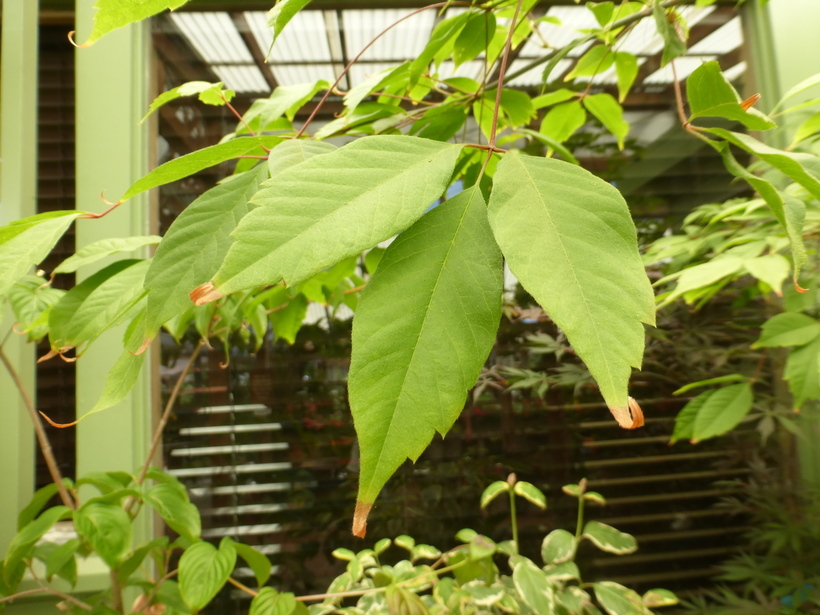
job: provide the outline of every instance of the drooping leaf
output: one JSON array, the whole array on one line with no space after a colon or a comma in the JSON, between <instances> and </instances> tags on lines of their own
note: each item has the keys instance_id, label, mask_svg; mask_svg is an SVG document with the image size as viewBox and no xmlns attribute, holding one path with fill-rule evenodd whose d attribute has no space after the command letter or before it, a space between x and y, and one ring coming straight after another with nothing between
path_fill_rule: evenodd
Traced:
<instances>
[{"instance_id":1,"label":"drooping leaf","mask_svg":"<svg viewBox=\"0 0 820 615\"><path fill-rule=\"evenodd\" d=\"M187 494L184 490L180 491L173 483L159 483L152 486L144 495L144 501L155 510L171 529L190 541L194 542L199 539L201 531L201 522L199 512L196 506L189 501Z\"/></svg>"},{"instance_id":2,"label":"drooping leaf","mask_svg":"<svg viewBox=\"0 0 820 615\"><path fill-rule=\"evenodd\" d=\"M664 46L661 63L661 66L665 66L671 60L682 55L686 52L686 44L687 34L682 27L679 21L681 17L674 8L665 9L659 2L653 3L653 16L659 33L664 41Z\"/></svg>"},{"instance_id":3,"label":"drooping leaf","mask_svg":"<svg viewBox=\"0 0 820 615\"><path fill-rule=\"evenodd\" d=\"M794 398L794 407L800 409L806 400L820 398L820 337L815 337L813 341L790 352L786 363L784 377L789 383L790 390Z\"/></svg>"},{"instance_id":4,"label":"drooping leaf","mask_svg":"<svg viewBox=\"0 0 820 615\"><path fill-rule=\"evenodd\" d=\"M751 130L766 130L777 127L775 123L754 108L745 109L741 106L742 101L738 93L724 75L718 62L713 60L702 64L687 77L686 92L690 108L690 121L702 117L720 117L739 122Z\"/></svg>"},{"instance_id":5,"label":"drooping leaf","mask_svg":"<svg viewBox=\"0 0 820 615\"><path fill-rule=\"evenodd\" d=\"M86 47L92 44L104 35L114 30L145 19L168 9L173 10L185 4L188 0L97 0L94 6L97 11L94 16L94 25L88 39L80 47Z\"/></svg>"},{"instance_id":6,"label":"drooping leaf","mask_svg":"<svg viewBox=\"0 0 820 615\"><path fill-rule=\"evenodd\" d=\"M79 539L74 538L69 540L56 548L52 552L49 556L46 563L46 577L50 578L55 575L61 576L67 580L74 586L77 580L77 571L75 555L82 545Z\"/></svg>"},{"instance_id":7,"label":"drooping leaf","mask_svg":"<svg viewBox=\"0 0 820 615\"><path fill-rule=\"evenodd\" d=\"M199 100L205 104L216 106L220 106L231 100L235 94L234 90L225 89L222 82L215 83L200 81L191 81L183 84L177 87L162 93L151 104L148 111L140 122L143 122L155 111L166 104L179 98L197 95ZM117 1L115 0L105 0L108 1Z\"/></svg>"},{"instance_id":8,"label":"drooping leaf","mask_svg":"<svg viewBox=\"0 0 820 615\"><path fill-rule=\"evenodd\" d=\"M515 588L525 603L536 613L552 613L554 609L554 602L555 588L548 579L545 573L526 558L520 558L514 567L512 577Z\"/></svg>"},{"instance_id":9,"label":"drooping leaf","mask_svg":"<svg viewBox=\"0 0 820 615\"><path fill-rule=\"evenodd\" d=\"M130 518L121 505L99 501L89 501L74 513L74 522L77 533L89 543L104 562L112 568L116 568L124 559L131 547L132 526Z\"/></svg>"},{"instance_id":10,"label":"drooping leaf","mask_svg":"<svg viewBox=\"0 0 820 615\"><path fill-rule=\"evenodd\" d=\"M16 221L0 228L0 297L5 296L9 289L21 278L28 273L31 267L41 262L48 254L73 221L84 213L79 211L58 211L43 213Z\"/></svg>"},{"instance_id":11,"label":"drooping leaf","mask_svg":"<svg viewBox=\"0 0 820 615\"><path fill-rule=\"evenodd\" d=\"M71 273L86 265L92 264L107 257L115 254L137 250L145 246L154 245L160 243L161 237L154 235L149 236L139 236L120 238L104 239L86 245L78 250L74 254L63 261L58 267L54 269L53 274Z\"/></svg>"},{"instance_id":12,"label":"drooping leaf","mask_svg":"<svg viewBox=\"0 0 820 615\"><path fill-rule=\"evenodd\" d=\"M48 313L51 307L55 304L64 296L66 291L53 288L40 276L25 276L10 288L8 296L19 330L26 333L29 341L37 341L48 333Z\"/></svg>"},{"instance_id":13,"label":"drooping leaf","mask_svg":"<svg viewBox=\"0 0 820 615\"><path fill-rule=\"evenodd\" d=\"M542 121L540 128L540 133L552 138L561 143L565 141L586 122L586 113L580 101L575 100L559 104L549 110Z\"/></svg>"},{"instance_id":14,"label":"drooping leaf","mask_svg":"<svg viewBox=\"0 0 820 615\"><path fill-rule=\"evenodd\" d=\"M153 259L145 279L145 287L149 290L146 329L146 337L153 338L164 322L187 309L190 305L188 294L193 288L209 279L217 269L233 241L230 235L237 223L250 209L249 200L256 193L267 176L267 168L262 167L248 172L212 188L199 197L179 215L168 230Z\"/></svg>"},{"instance_id":15,"label":"drooping leaf","mask_svg":"<svg viewBox=\"0 0 820 615\"><path fill-rule=\"evenodd\" d=\"M226 537L221 541L218 549L209 543L202 541L196 543L186 549L179 560L179 590L184 601L193 611L198 611L209 603L224 585L234 568L237 555L231 539Z\"/></svg>"},{"instance_id":16,"label":"drooping leaf","mask_svg":"<svg viewBox=\"0 0 820 615\"><path fill-rule=\"evenodd\" d=\"M650 611L644 606L641 598L636 592L617 583L609 581L593 583L593 587L597 600L609 615L650 615Z\"/></svg>"},{"instance_id":17,"label":"drooping leaf","mask_svg":"<svg viewBox=\"0 0 820 615\"><path fill-rule=\"evenodd\" d=\"M432 210L391 244L361 297L353 327L349 395L361 453L359 500L361 506L371 505L389 476L408 458L416 460L436 432L445 435L463 408L468 390L473 386L493 344L501 313L502 277L501 255L494 243L486 216L486 209L479 187L472 187Z\"/></svg>"},{"instance_id":18,"label":"drooping leaf","mask_svg":"<svg viewBox=\"0 0 820 615\"><path fill-rule=\"evenodd\" d=\"M457 38L470 18L472 13L465 12L443 20L437 24L432 33L429 40L420 54L411 63L409 69L409 81L411 85L415 85L423 73L428 70L430 64L443 49L452 49Z\"/></svg>"},{"instance_id":19,"label":"drooping leaf","mask_svg":"<svg viewBox=\"0 0 820 615\"><path fill-rule=\"evenodd\" d=\"M543 492L532 484L526 481L517 481L513 489L515 494L525 499L536 506L542 509L546 509L547 505L546 497Z\"/></svg>"},{"instance_id":20,"label":"drooping leaf","mask_svg":"<svg viewBox=\"0 0 820 615\"><path fill-rule=\"evenodd\" d=\"M290 285L301 282L324 268L373 246L408 227L443 193L460 151L460 146L403 136L372 136L359 139L333 152L312 158L292 168L288 174L259 192L252 200L258 207L241 221L233 235L235 242L213 280L215 291L209 298L247 288L276 283L283 279Z\"/></svg>"},{"instance_id":21,"label":"drooping leaf","mask_svg":"<svg viewBox=\"0 0 820 615\"><path fill-rule=\"evenodd\" d=\"M558 564L572 560L576 552L577 542L575 536L568 531L560 528L550 532L543 540L541 550L542 558L545 564Z\"/></svg>"},{"instance_id":22,"label":"drooping leaf","mask_svg":"<svg viewBox=\"0 0 820 615\"><path fill-rule=\"evenodd\" d=\"M72 517L72 510L64 506L56 506L46 510L35 519L29 522L18 531L11 540L3 564L3 578L7 584L12 584L12 577L17 575L19 565L42 536L59 521Z\"/></svg>"},{"instance_id":23,"label":"drooping leaf","mask_svg":"<svg viewBox=\"0 0 820 615\"><path fill-rule=\"evenodd\" d=\"M269 310L274 310L267 315L271 324L275 340L282 339L289 344L294 344L298 333L301 328L308 309L308 301L304 294L299 294L294 297L288 296L288 289L281 287L276 289L279 296L270 298L266 303Z\"/></svg>"},{"instance_id":24,"label":"drooping leaf","mask_svg":"<svg viewBox=\"0 0 820 615\"><path fill-rule=\"evenodd\" d=\"M236 549L238 556L244 560L252 570L259 586L262 587L267 582L271 575L272 565L269 559L265 554L250 546L242 543L234 543L234 548Z\"/></svg>"},{"instance_id":25,"label":"drooping leaf","mask_svg":"<svg viewBox=\"0 0 820 615\"><path fill-rule=\"evenodd\" d=\"M145 260L128 259L113 263L85 280L70 290L51 310L49 316L49 338L53 349L77 348L80 355L102 333L120 322L121 318L131 310L144 294L143 281L150 262Z\"/></svg>"},{"instance_id":26,"label":"drooping leaf","mask_svg":"<svg viewBox=\"0 0 820 615\"><path fill-rule=\"evenodd\" d=\"M480 507L483 509L499 495L510 490L510 486L508 482L504 481L495 481L484 490L480 499Z\"/></svg>"},{"instance_id":27,"label":"drooping leaf","mask_svg":"<svg viewBox=\"0 0 820 615\"><path fill-rule=\"evenodd\" d=\"M802 346L812 341L820 335L820 322L804 314L795 312L786 312L774 316L763 324L760 337L753 346L754 348L788 346Z\"/></svg>"},{"instance_id":28,"label":"drooping leaf","mask_svg":"<svg viewBox=\"0 0 820 615\"><path fill-rule=\"evenodd\" d=\"M619 95L618 100L621 104L628 94L637 76L639 68L637 58L633 54L626 52L615 52L614 56Z\"/></svg>"},{"instance_id":29,"label":"drooping leaf","mask_svg":"<svg viewBox=\"0 0 820 615\"><path fill-rule=\"evenodd\" d=\"M455 39L453 57L456 67L474 58L487 48L495 33L496 23L495 15L491 12L482 11L471 14L460 33Z\"/></svg>"},{"instance_id":30,"label":"drooping leaf","mask_svg":"<svg viewBox=\"0 0 820 615\"><path fill-rule=\"evenodd\" d=\"M280 592L270 587L265 587L260 590L258 595L254 597L251 603L249 615L291 615L297 607L297 602L293 593Z\"/></svg>"},{"instance_id":31,"label":"drooping leaf","mask_svg":"<svg viewBox=\"0 0 820 615\"><path fill-rule=\"evenodd\" d=\"M767 254L744 261L744 267L749 273L759 280L767 284L777 296L782 296L782 285L789 275L790 265L786 258L779 254Z\"/></svg>"},{"instance_id":32,"label":"drooping leaf","mask_svg":"<svg viewBox=\"0 0 820 615\"><path fill-rule=\"evenodd\" d=\"M600 549L607 552L619 555L631 553L637 550L638 546L634 537L627 533L622 532L611 526L597 521L588 521L584 527L583 533L583 537L588 539Z\"/></svg>"},{"instance_id":33,"label":"drooping leaf","mask_svg":"<svg viewBox=\"0 0 820 615\"><path fill-rule=\"evenodd\" d=\"M120 200L122 202L150 189L173 182L225 161L252 153L265 155L266 149L270 149L283 142L283 138L272 136L246 137L238 138L201 149L189 154L171 160L161 165L130 186Z\"/></svg>"},{"instance_id":34,"label":"drooping leaf","mask_svg":"<svg viewBox=\"0 0 820 615\"><path fill-rule=\"evenodd\" d=\"M630 129L629 123L623 119L623 108L610 94L604 93L588 95L581 100L588 111L599 120L610 133L615 136L618 142L619 149L624 149L624 141Z\"/></svg>"},{"instance_id":35,"label":"drooping leaf","mask_svg":"<svg viewBox=\"0 0 820 615\"><path fill-rule=\"evenodd\" d=\"M133 388L138 379L145 361L146 354L136 355L125 349L107 375L105 384L100 397L92 408L77 420L78 423L91 415L110 408L124 400Z\"/></svg>"},{"instance_id":36,"label":"drooping leaf","mask_svg":"<svg viewBox=\"0 0 820 615\"><path fill-rule=\"evenodd\" d=\"M734 428L751 410L753 399L751 383L742 383L715 390L705 400L695 416L691 438L693 442L697 442L724 434Z\"/></svg>"},{"instance_id":37,"label":"drooping leaf","mask_svg":"<svg viewBox=\"0 0 820 615\"><path fill-rule=\"evenodd\" d=\"M267 17L267 24L273 31L273 37L274 41L281 33L285 27L293 18L298 12L308 5L311 0L278 0L274 7L269 10Z\"/></svg>"},{"instance_id":38,"label":"drooping leaf","mask_svg":"<svg viewBox=\"0 0 820 615\"><path fill-rule=\"evenodd\" d=\"M635 426L629 408L627 388L631 368L641 365L644 341L643 323L654 324L654 299L637 248L636 231L625 202L616 189L579 167L555 160L507 154L497 166L489 207L489 218L496 239L513 273L563 331L598 383L604 399L622 426Z\"/></svg>"},{"instance_id":39,"label":"drooping leaf","mask_svg":"<svg viewBox=\"0 0 820 615\"><path fill-rule=\"evenodd\" d=\"M564 81L568 81L580 77L590 77L607 71L613 64L615 60L614 54L608 46L604 45L596 45L587 51L578 61L575 67L565 76Z\"/></svg>"}]
</instances>

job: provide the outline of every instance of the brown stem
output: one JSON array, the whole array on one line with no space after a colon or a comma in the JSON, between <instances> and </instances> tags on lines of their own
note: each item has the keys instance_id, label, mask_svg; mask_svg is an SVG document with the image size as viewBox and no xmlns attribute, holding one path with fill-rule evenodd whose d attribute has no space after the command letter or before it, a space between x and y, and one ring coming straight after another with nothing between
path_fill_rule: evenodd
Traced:
<instances>
[{"instance_id":1,"label":"brown stem","mask_svg":"<svg viewBox=\"0 0 820 615\"><path fill-rule=\"evenodd\" d=\"M244 592L255 597L259 594L255 591L249 588L240 582L236 580L229 576L228 582Z\"/></svg>"},{"instance_id":2,"label":"brown stem","mask_svg":"<svg viewBox=\"0 0 820 615\"><path fill-rule=\"evenodd\" d=\"M154 456L160 444L163 432L169 418L172 409L183 385L185 378L191 369L204 344L203 340L200 339L177 380L155 431L152 442L139 476L136 482L140 485L144 481ZM129 513L133 505L136 500L132 500L126 507L126 511Z\"/></svg>"},{"instance_id":3,"label":"brown stem","mask_svg":"<svg viewBox=\"0 0 820 615\"><path fill-rule=\"evenodd\" d=\"M113 567L110 571L110 576L112 595L112 608L119 613L123 612L123 602L122 587L119 581L118 576L119 570Z\"/></svg>"},{"instance_id":4,"label":"brown stem","mask_svg":"<svg viewBox=\"0 0 820 615\"><path fill-rule=\"evenodd\" d=\"M249 125L233 106L230 103L225 96L223 92L220 92L220 95L226 106L237 118L247 129L252 136L257 136L255 132L251 128Z\"/></svg>"},{"instance_id":5,"label":"brown stem","mask_svg":"<svg viewBox=\"0 0 820 615\"><path fill-rule=\"evenodd\" d=\"M20 592L6 597L0 598L0 604L8 602L12 602L17 599L39 594L48 594L53 595L73 604L78 607L89 612L93 610L93 607L73 597L45 586L41 586L41 587Z\"/></svg>"},{"instance_id":6,"label":"brown stem","mask_svg":"<svg viewBox=\"0 0 820 615\"><path fill-rule=\"evenodd\" d=\"M326 91L294 138L299 139L313 120L329 96L331 92L335 90L345 75L350 69L360 58L378 39L400 23L423 11L435 8L439 8L449 6L471 6L471 2L461 1L454 2L442 2L426 6L413 11L390 25L377 34L345 67L330 88Z\"/></svg>"},{"instance_id":7,"label":"brown stem","mask_svg":"<svg viewBox=\"0 0 820 615\"><path fill-rule=\"evenodd\" d=\"M159 579L149 594L147 594L144 603L144 605L134 612L136 613L140 613L144 612L144 609L151 605L151 602L158 592L161 586L165 581L169 580L179 573L177 569L168 573L163 577Z\"/></svg>"},{"instance_id":8,"label":"brown stem","mask_svg":"<svg viewBox=\"0 0 820 615\"><path fill-rule=\"evenodd\" d=\"M674 59L669 62L670 64L673 75L673 87L675 94L677 112L683 128L686 129L690 122L687 120L684 108L680 83L677 76Z\"/></svg>"},{"instance_id":9,"label":"brown stem","mask_svg":"<svg viewBox=\"0 0 820 615\"><path fill-rule=\"evenodd\" d=\"M35 432L52 480L57 486L61 500L66 507L76 509L76 504L67 489L57 463L49 440L39 415L20 377L0 345L0 358L13 380L23 400L34 426Z\"/></svg>"}]
</instances>

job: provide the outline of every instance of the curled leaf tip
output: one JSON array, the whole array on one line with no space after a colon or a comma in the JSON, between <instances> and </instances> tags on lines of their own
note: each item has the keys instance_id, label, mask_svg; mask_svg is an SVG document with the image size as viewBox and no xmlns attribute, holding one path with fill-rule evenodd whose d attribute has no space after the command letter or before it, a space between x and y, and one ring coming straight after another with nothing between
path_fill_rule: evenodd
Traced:
<instances>
[{"instance_id":1,"label":"curled leaf tip","mask_svg":"<svg viewBox=\"0 0 820 615\"><path fill-rule=\"evenodd\" d=\"M154 339L150 337L146 337L137 351L131 354L137 356L143 353L151 344Z\"/></svg>"},{"instance_id":2,"label":"curled leaf tip","mask_svg":"<svg viewBox=\"0 0 820 615\"><path fill-rule=\"evenodd\" d=\"M801 287L797 281L798 280L794 280L794 287L796 291L800 293L804 293L808 292L809 289Z\"/></svg>"},{"instance_id":3,"label":"curled leaf tip","mask_svg":"<svg viewBox=\"0 0 820 615\"><path fill-rule=\"evenodd\" d=\"M357 501L354 516L352 530L352 534L360 538L364 538L366 534L367 522L367 518L374 504Z\"/></svg>"},{"instance_id":4,"label":"curled leaf tip","mask_svg":"<svg viewBox=\"0 0 820 615\"><path fill-rule=\"evenodd\" d=\"M59 353L58 349L51 348L48 352L37 360L38 364L46 361L58 355Z\"/></svg>"},{"instance_id":5,"label":"curled leaf tip","mask_svg":"<svg viewBox=\"0 0 820 615\"><path fill-rule=\"evenodd\" d=\"M633 397L628 397L628 406L624 408L609 407L610 411L620 426L625 429L635 429L644 425L644 416L642 410L637 402Z\"/></svg>"},{"instance_id":6,"label":"curled leaf tip","mask_svg":"<svg viewBox=\"0 0 820 615\"><path fill-rule=\"evenodd\" d=\"M76 425L80 421L75 421L68 423L60 424L62 423L57 423L52 420L42 411L38 411L39 413L47 423L56 428L66 428L71 427Z\"/></svg>"},{"instance_id":7,"label":"curled leaf tip","mask_svg":"<svg viewBox=\"0 0 820 615\"><path fill-rule=\"evenodd\" d=\"M77 44L75 40L75 36L76 32L74 31L70 31L67 36L68 39L71 45L76 48L87 48L91 44L87 43L81 45Z\"/></svg>"},{"instance_id":8,"label":"curled leaf tip","mask_svg":"<svg viewBox=\"0 0 820 615\"><path fill-rule=\"evenodd\" d=\"M223 295L215 289L213 282L208 282L199 286L189 293L189 296L194 303L198 306L220 299Z\"/></svg>"}]
</instances>

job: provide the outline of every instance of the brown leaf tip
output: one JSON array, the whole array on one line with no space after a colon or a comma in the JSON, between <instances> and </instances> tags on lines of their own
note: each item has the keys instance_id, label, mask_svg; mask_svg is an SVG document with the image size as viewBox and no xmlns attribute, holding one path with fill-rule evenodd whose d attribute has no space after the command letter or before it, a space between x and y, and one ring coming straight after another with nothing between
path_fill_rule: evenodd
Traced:
<instances>
[{"instance_id":1,"label":"brown leaf tip","mask_svg":"<svg viewBox=\"0 0 820 615\"><path fill-rule=\"evenodd\" d=\"M740 104L743 111L747 111L755 104L760 100L762 94L756 93L751 96L745 100Z\"/></svg>"},{"instance_id":2,"label":"brown leaf tip","mask_svg":"<svg viewBox=\"0 0 820 615\"><path fill-rule=\"evenodd\" d=\"M624 408L617 408L609 407L610 411L620 426L626 429L635 429L644 425L644 416L642 410L637 402L633 397L628 397L628 407Z\"/></svg>"},{"instance_id":3,"label":"brown leaf tip","mask_svg":"<svg viewBox=\"0 0 820 615\"><path fill-rule=\"evenodd\" d=\"M189 293L189 296L194 303L198 306L220 299L223 295L215 289L213 282L208 282L199 286Z\"/></svg>"},{"instance_id":4,"label":"brown leaf tip","mask_svg":"<svg viewBox=\"0 0 820 615\"><path fill-rule=\"evenodd\" d=\"M367 518L374 504L357 501L354 516L352 530L353 535L363 539L366 535L367 523Z\"/></svg>"}]
</instances>

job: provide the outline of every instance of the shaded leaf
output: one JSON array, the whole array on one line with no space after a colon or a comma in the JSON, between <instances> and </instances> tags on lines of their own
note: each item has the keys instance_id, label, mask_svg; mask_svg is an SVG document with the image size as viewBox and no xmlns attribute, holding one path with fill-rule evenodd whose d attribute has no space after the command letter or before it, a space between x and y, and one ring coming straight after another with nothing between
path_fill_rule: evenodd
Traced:
<instances>
[{"instance_id":1,"label":"shaded leaf","mask_svg":"<svg viewBox=\"0 0 820 615\"><path fill-rule=\"evenodd\" d=\"M257 582L260 587L266 584L270 577L272 569L271 562L267 556L251 546L240 543L233 543L239 557L243 559L253 571Z\"/></svg>"},{"instance_id":2,"label":"shaded leaf","mask_svg":"<svg viewBox=\"0 0 820 615\"><path fill-rule=\"evenodd\" d=\"M144 495L144 501L155 510L171 529L190 541L194 542L199 539L201 532L201 522L198 508L190 502L185 491L181 492L175 485L168 483L158 483L150 488Z\"/></svg>"},{"instance_id":3,"label":"shaded leaf","mask_svg":"<svg viewBox=\"0 0 820 615\"><path fill-rule=\"evenodd\" d=\"M645 592L642 598L643 604L648 607L655 608L676 605L679 601L677 597L672 591L660 588L656 588Z\"/></svg>"},{"instance_id":4,"label":"shaded leaf","mask_svg":"<svg viewBox=\"0 0 820 615\"><path fill-rule=\"evenodd\" d=\"M638 546L634 537L627 533L622 532L611 526L597 521L588 521L584 527L583 533L583 537L589 539L601 550L619 555L631 553L637 550Z\"/></svg>"},{"instance_id":5,"label":"shaded leaf","mask_svg":"<svg viewBox=\"0 0 820 615\"><path fill-rule=\"evenodd\" d=\"M716 384L723 384L731 382L741 382L748 381L750 377L739 374L733 374L729 375L723 376L704 380L688 384L680 388L673 392L673 395L680 395L693 389Z\"/></svg>"},{"instance_id":6,"label":"shaded leaf","mask_svg":"<svg viewBox=\"0 0 820 615\"><path fill-rule=\"evenodd\" d=\"M545 564L559 564L572 560L575 554L577 543L574 535L566 530L562 529L557 529L550 532L544 539L542 543L541 552L542 558Z\"/></svg>"},{"instance_id":7,"label":"shaded leaf","mask_svg":"<svg viewBox=\"0 0 820 615\"><path fill-rule=\"evenodd\" d=\"M536 613L553 613L554 599L555 590L544 572L527 559L522 557L514 566L512 575L514 586L525 603Z\"/></svg>"},{"instance_id":8,"label":"shaded leaf","mask_svg":"<svg viewBox=\"0 0 820 615\"><path fill-rule=\"evenodd\" d=\"M486 488L483 492L480 499L480 507L483 509L493 501L496 497L502 493L509 492L510 486L508 482L504 481L495 481Z\"/></svg>"},{"instance_id":9,"label":"shaded leaf","mask_svg":"<svg viewBox=\"0 0 820 615\"><path fill-rule=\"evenodd\" d=\"M72 517L72 510L64 506L56 506L46 510L35 519L26 524L15 534L10 543L3 564L3 578L7 584L12 584L13 580L19 573L18 568L30 551L46 532L52 528L57 522Z\"/></svg>"},{"instance_id":10,"label":"shaded leaf","mask_svg":"<svg viewBox=\"0 0 820 615\"><path fill-rule=\"evenodd\" d=\"M782 296L782 285L789 275L790 265L787 259L779 254L768 254L746 260L744 264L745 269L752 275L759 280L767 284L778 296Z\"/></svg>"},{"instance_id":11,"label":"shaded leaf","mask_svg":"<svg viewBox=\"0 0 820 615\"><path fill-rule=\"evenodd\" d=\"M790 148L792 148L802 141L815 136L820 132L820 112L816 112L801 124L795 132Z\"/></svg>"},{"instance_id":12,"label":"shaded leaf","mask_svg":"<svg viewBox=\"0 0 820 615\"><path fill-rule=\"evenodd\" d=\"M596 45L588 50L578 61L574 68L564 77L564 81L569 81L578 77L590 77L607 71L613 64L615 60L614 52L606 45Z\"/></svg>"},{"instance_id":13,"label":"shaded leaf","mask_svg":"<svg viewBox=\"0 0 820 615\"><path fill-rule=\"evenodd\" d=\"M686 34L679 25L680 15L673 9L666 9L659 3L653 3L653 16L659 33L663 39L664 43L661 66L665 66L669 61L686 53Z\"/></svg>"},{"instance_id":14,"label":"shaded leaf","mask_svg":"<svg viewBox=\"0 0 820 615\"><path fill-rule=\"evenodd\" d=\"M606 582L593 583L593 588L597 599L606 612L610 615L650 615L650 611L644 606L641 597L634 591L614 582L604 581Z\"/></svg>"},{"instance_id":15,"label":"shaded leaf","mask_svg":"<svg viewBox=\"0 0 820 615\"><path fill-rule=\"evenodd\" d=\"M131 540L132 530L130 517L120 505L101 501L90 501L74 512L74 523L78 534L87 541L109 567L116 568L123 561L131 546Z\"/></svg>"},{"instance_id":16,"label":"shaded leaf","mask_svg":"<svg viewBox=\"0 0 820 615\"><path fill-rule=\"evenodd\" d=\"M222 539L218 549L209 543L201 541L194 544L186 549L179 560L179 591L184 601L192 610L197 611L209 604L226 582L234 568L237 555L231 539L226 537Z\"/></svg>"},{"instance_id":17,"label":"shaded leaf","mask_svg":"<svg viewBox=\"0 0 820 615\"><path fill-rule=\"evenodd\" d=\"M183 84L177 87L162 93L152 102L147 112L140 122L142 122L155 111L166 104L179 98L197 95L199 100L205 104L216 106L220 106L231 100L236 93L232 90L224 89L222 82L215 83L200 81L191 81ZM109 1L118 1L116 0L106 0Z\"/></svg>"},{"instance_id":18,"label":"shaded leaf","mask_svg":"<svg viewBox=\"0 0 820 615\"><path fill-rule=\"evenodd\" d=\"M496 27L495 15L491 12L480 11L472 14L455 40L453 53L453 57L456 67L478 56L489 44L494 35Z\"/></svg>"},{"instance_id":19,"label":"shaded leaf","mask_svg":"<svg viewBox=\"0 0 820 615\"><path fill-rule=\"evenodd\" d=\"M708 396L700 408L695 417L692 435L692 441L697 442L724 434L734 428L748 413L751 409L753 398L751 383L742 383L718 389Z\"/></svg>"},{"instance_id":20,"label":"shaded leaf","mask_svg":"<svg viewBox=\"0 0 820 615\"><path fill-rule=\"evenodd\" d=\"M641 365L644 340L643 322L654 324L654 299L637 248L636 232L626 204L615 188L580 168L560 161L507 154L497 166L489 207L489 218L496 239L513 273L563 331L596 380L608 405L623 426L634 426L629 414L627 388L632 366Z\"/></svg>"},{"instance_id":21,"label":"shaded leaf","mask_svg":"<svg viewBox=\"0 0 820 615\"><path fill-rule=\"evenodd\" d=\"M815 337L813 341L790 352L786 363L784 377L789 383L789 387L794 399L794 407L800 409L806 400L820 398L820 337Z\"/></svg>"},{"instance_id":22,"label":"shaded leaf","mask_svg":"<svg viewBox=\"0 0 820 615\"><path fill-rule=\"evenodd\" d=\"M11 287L8 293L8 298L18 326L18 330L27 333L28 341L37 341L48 333L48 315L50 308L64 296L66 291L53 288L40 276L25 276Z\"/></svg>"},{"instance_id":23,"label":"shaded leaf","mask_svg":"<svg viewBox=\"0 0 820 615\"><path fill-rule=\"evenodd\" d=\"M249 132L249 128L245 124L259 132L272 130L277 126L276 122L285 115L291 122L299 110L319 92L330 87L329 83L323 79L318 81L276 87L268 98L254 100L250 107L243 117L244 122L239 124L236 130L236 134L244 134ZM281 129L287 130L290 126L289 124L281 125Z\"/></svg>"},{"instance_id":24,"label":"shaded leaf","mask_svg":"<svg viewBox=\"0 0 820 615\"><path fill-rule=\"evenodd\" d=\"M820 335L820 322L804 314L793 312L788 312L775 315L764 323L761 332L760 338L754 343L753 348L787 346L802 346L812 341Z\"/></svg>"},{"instance_id":25,"label":"shaded leaf","mask_svg":"<svg viewBox=\"0 0 820 615\"><path fill-rule=\"evenodd\" d=\"M430 64L437 55L441 53L443 48L452 49L457 38L471 17L471 13L465 12L443 20L437 24L423 50L411 63L409 69L409 80L411 85L415 85L423 73L428 70Z\"/></svg>"},{"instance_id":26,"label":"shaded leaf","mask_svg":"<svg viewBox=\"0 0 820 615\"><path fill-rule=\"evenodd\" d=\"M602 93L587 96L582 99L582 102L588 111L599 120L610 133L615 136L618 142L619 149L624 149L624 141L630 129L629 123L623 119L623 108L610 94Z\"/></svg>"},{"instance_id":27,"label":"shaded leaf","mask_svg":"<svg viewBox=\"0 0 820 615\"><path fill-rule=\"evenodd\" d=\"M432 210L391 244L361 297L352 333L353 350L349 379L350 402L361 451L360 502L372 503L389 476L408 458L415 460L429 443L436 431L444 436L458 416L494 342L501 313L502 275L501 255L493 242L480 189L472 187Z\"/></svg>"}]
</instances>

